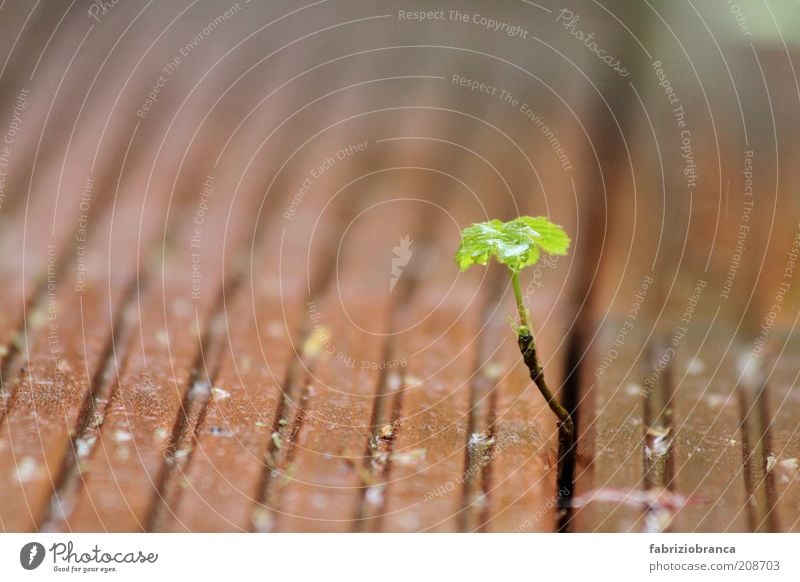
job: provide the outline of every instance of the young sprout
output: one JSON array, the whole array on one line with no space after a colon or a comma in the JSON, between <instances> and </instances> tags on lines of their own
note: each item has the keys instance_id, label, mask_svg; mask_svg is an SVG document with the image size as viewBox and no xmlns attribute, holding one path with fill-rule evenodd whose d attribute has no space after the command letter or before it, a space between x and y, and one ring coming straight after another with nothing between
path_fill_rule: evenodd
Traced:
<instances>
[{"instance_id":1,"label":"young sprout","mask_svg":"<svg viewBox=\"0 0 800 582\"><path fill-rule=\"evenodd\" d=\"M530 319L530 314L523 301L520 283L520 270L537 263L542 252L557 255L566 255L571 241L563 229L546 218L523 216L504 223L497 219L470 225L463 230L461 243L455 258L460 269L464 271L474 264L487 265L492 256L498 262L507 266L511 273L511 281L516 301L518 322L514 326L523 360L529 370L531 378L558 419L559 441L559 462L558 467L559 483L564 483L565 470L570 470L574 463L575 447L574 425L569 413L560 403L548 387L545 380L542 366L537 356L533 329Z\"/></svg>"}]
</instances>

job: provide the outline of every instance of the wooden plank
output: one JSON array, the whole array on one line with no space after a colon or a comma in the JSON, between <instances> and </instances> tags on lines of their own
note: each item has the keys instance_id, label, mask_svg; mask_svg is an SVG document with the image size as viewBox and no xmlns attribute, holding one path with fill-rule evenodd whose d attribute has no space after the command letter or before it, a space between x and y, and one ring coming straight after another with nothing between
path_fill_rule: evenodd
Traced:
<instances>
[{"instance_id":1,"label":"wooden plank","mask_svg":"<svg viewBox=\"0 0 800 582\"><path fill-rule=\"evenodd\" d=\"M109 261L107 253L133 248L140 233L134 230L122 234L109 246L112 216L106 211L115 196L110 178L117 171L123 171L128 144L121 144L110 157L115 167L99 176L79 171L91 153L91 138L84 132L75 137L73 167L62 175L58 164L48 165L35 177L34 186L43 190L18 210L14 220L0 230L3 235L26 241L26 254L3 263L11 280L0 300L20 302L7 308L0 333L13 333L12 316L26 308L24 323L27 327L3 351L7 359L4 364L12 385L6 391L8 414L0 443L0 466L9 468L1 473L3 481L8 480L8 500L3 517L6 527L28 530L41 525L54 484L60 481L64 460L80 414L86 405L91 383L96 379L110 341L110 313L115 313L133 277L137 261ZM117 212L134 214L140 201L123 195ZM48 183L62 181L62 187L47 188ZM143 235L155 230L150 223L143 230ZM90 123L87 133L100 128ZM19 369L8 368L15 360ZM22 470L25 486L18 479ZM55 206L57 192L60 204Z\"/></svg>"},{"instance_id":2,"label":"wooden plank","mask_svg":"<svg viewBox=\"0 0 800 582\"><path fill-rule=\"evenodd\" d=\"M711 357L708 345L700 351L704 335L696 336L701 312L716 312L719 281L707 269L727 262L729 246L723 244L735 239L731 221L719 221L717 205L685 202L695 189L682 171L680 132L671 108L650 69L634 82L641 107L632 109L628 123L639 121L629 140L631 168L624 164L624 172L635 171L633 182L611 187L615 192L614 215L610 216L608 254L602 255L600 285L593 293L590 320L602 330L590 350L588 389L595 393L597 408L593 418L595 447L592 469L578 477L579 503L588 503L576 515L574 526L577 531L620 531L637 530L741 528L745 523L729 516L723 525L724 508L743 508L744 480L741 471L715 478L714 466L741 469L741 449L733 447L740 420L736 402L711 416L701 399L705 389L719 381L712 370L707 378L698 372L692 356ZM699 167L718 168L719 143L710 139L709 119L692 117L693 155ZM701 483L719 495L719 507L703 518L696 505L685 505ZM680 103L690 103L698 89L665 65ZM747 303L737 293L714 324L727 330L732 311ZM683 323L697 282L703 281L703 308L692 307L692 324ZM704 202L722 198L717 182L704 182ZM618 508L621 519L606 516L603 506ZM708 458L696 454L697 447L713 450ZM733 140L725 146L725 159L732 157ZM711 421L720 434L704 432ZM621 437L629 422L636 429ZM647 279L646 299L640 300ZM620 202L635 199L635 206ZM688 379L685 370L694 365ZM606 378L597 382L598 371ZM681 327L693 328L679 333Z\"/></svg>"},{"instance_id":3,"label":"wooden plank","mask_svg":"<svg viewBox=\"0 0 800 582\"><path fill-rule=\"evenodd\" d=\"M370 461L367 451L375 429L372 418L382 379L389 373L385 366L396 364L387 349L388 329L394 296L389 291L393 250L405 235L413 241L418 227L420 206L401 201L377 206L352 204L364 212L347 225L347 231L342 233L338 256L339 268L326 296L308 306L306 317L314 317L316 329L309 337L312 342L323 328L330 343L318 359L308 370L308 397L293 456L284 476L286 482L281 489L276 529L283 531L348 531L353 529L365 485L369 485Z\"/></svg>"},{"instance_id":4,"label":"wooden plank","mask_svg":"<svg viewBox=\"0 0 800 582\"><path fill-rule=\"evenodd\" d=\"M297 402L285 402L297 396L295 388L304 382L302 367L295 358L295 350L301 351L310 327L306 303L310 288L313 295L323 292L328 285L335 259L332 253L339 241L331 237L335 229L326 221L321 227L317 222L329 199L316 194L325 191L341 177L345 163L340 160L336 168L319 172L319 165L344 146L338 133L324 133L305 150L299 148L274 175L269 190L296 194L300 185L293 178L316 172L324 176L313 178L313 188L303 187L299 201L285 200L277 205L269 201L262 214L274 217L278 222L267 221L269 232L266 240L259 243L254 260L264 274L253 280L246 276L242 285L246 289L257 285L260 290L233 296L230 321L239 320L247 322L228 335L229 349L225 348L216 383L231 395L220 401L210 401L199 426L196 448L185 471L177 505L157 528L171 530L271 529L275 523L274 507L263 507L262 490L271 472L264 463L275 461L274 443L281 434L292 430L291 421ZM327 209L326 220L339 223L348 215L334 205L335 210ZM360 156L369 155L358 149L351 158L357 167L370 167ZM313 235L324 253L312 253L308 242ZM218 480L208 479L208 473L220 475L225 476ZM237 426L234 419L243 419L244 425Z\"/></svg>"},{"instance_id":5,"label":"wooden plank","mask_svg":"<svg viewBox=\"0 0 800 582\"><path fill-rule=\"evenodd\" d=\"M453 531L458 529L458 515L462 508L461 486L463 473L470 385L475 358L475 333L479 327L475 313L462 313L459 308L441 307L417 327L413 337L398 338L398 357L405 358L408 363L400 388L403 392L401 418L398 428L386 489L386 508L381 524L384 531ZM419 323L434 305L420 301L398 319L402 327ZM470 298L470 287L459 282L450 294L450 299L468 302Z\"/></svg>"},{"instance_id":6,"label":"wooden plank","mask_svg":"<svg viewBox=\"0 0 800 582\"><path fill-rule=\"evenodd\" d=\"M673 363L672 377L674 382L673 427L670 437L674 447L674 490L684 498L697 500L678 508L674 515L673 530L691 532L750 531L747 508L748 498L742 461L743 434L741 430L742 413L738 390L742 389L740 345L736 341L731 346L715 337L723 329L714 322L695 319L691 324L690 336L683 340ZM696 314L709 312L708 305L716 298L700 297Z\"/></svg>"},{"instance_id":7,"label":"wooden plank","mask_svg":"<svg viewBox=\"0 0 800 582\"><path fill-rule=\"evenodd\" d=\"M645 508L638 498L645 483L643 456L644 413L642 361L646 361L654 317L663 302L663 277L654 275L654 261L665 252L651 234L659 231L663 209L658 198L660 185L642 194L642 178L632 174L631 167L656 167L651 147L630 147L633 142L650 145L649 125L639 112L629 111L628 127L636 127L626 144L617 144L619 158L607 160L601 175L615 211L604 218L603 245L594 255L587 251L586 267L597 269L587 283L587 295L577 326L582 338L582 352L578 354L579 368L580 458L575 474L574 513L569 523L571 529L578 532L611 531L640 531L644 526ZM599 238L592 230L597 222L583 220L583 234L591 243ZM620 204L626 196L636 196L637 204Z\"/></svg>"},{"instance_id":8,"label":"wooden plank","mask_svg":"<svg viewBox=\"0 0 800 582\"><path fill-rule=\"evenodd\" d=\"M576 471L576 511L572 520L573 530L582 532L609 531L640 531L645 509L635 500L637 492L643 488L645 476L642 460L642 444L644 436L642 386L638 363L648 336L642 328L635 325L637 315L630 315L626 319L611 318L595 341L597 348L586 361L592 383L584 392L595 399L596 416L586 418L591 425L593 455L590 466Z\"/></svg>"},{"instance_id":9,"label":"wooden plank","mask_svg":"<svg viewBox=\"0 0 800 582\"><path fill-rule=\"evenodd\" d=\"M103 375L108 358L113 355L112 334L114 324L121 325L119 318L112 324L112 318L121 312L137 271L138 261L128 250L135 247L140 234L147 239L157 230L157 219L148 220L142 234L134 229L118 229L113 238L114 217L108 212L99 223L92 225L90 242L81 250L79 270L76 256L63 276L54 279L52 298L28 315L32 325L26 374L21 378L5 428L7 439L0 451L0 474L4 484L3 522L8 529L30 530L40 526L48 510L64 511L68 508L47 507L54 489L61 481L66 456L72 453L70 444L79 429L82 415L92 414L92 390L105 381ZM133 215L142 202L132 193L123 197L116 210L124 216ZM98 417L88 421L99 423L103 419Z\"/></svg>"},{"instance_id":10,"label":"wooden plank","mask_svg":"<svg viewBox=\"0 0 800 582\"><path fill-rule=\"evenodd\" d=\"M75 198L64 202L57 217L53 215L54 195L32 196L27 207L23 206L18 214L4 216L0 228L0 245L9 250L0 264L0 275L6 283L0 298L0 363L9 378L3 378L3 382L16 375L7 369L17 354L25 349L26 342L23 312L37 299L42 302L48 282L56 281L56 264L65 248L74 246L74 241L70 238L75 235L80 214L79 205ZM46 170L42 182L57 178L57 168ZM5 399L10 397L14 387L3 387ZM79 189L73 192L83 191L83 183Z\"/></svg>"},{"instance_id":11,"label":"wooden plank","mask_svg":"<svg viewBox=\"0 0 800 582\"><path fill-rule=\"evenodd\" d=\"M800 457L800 423L796 412L800 407L800 389L798 389L798 366L800 359L793 349L795 345L791 340L791 336L783 336L780 350L765 368L767 396L764 403L765 408L762 412L769 427L768 455L765 461L765 470L767 474L771 506L775 521L776 529L783 532L800 532L800 473L797 468Z\"/></svg>"},{"instance_id":12,"label":"wooden plank","mask_svg":"<svg viewBox=\"0 0 800 582\"><path fill-rule=\"evenodd\" d=\"M161 523L154 524L157 530L176 531L245 531L251 528L254 501L259 495L258 486L266 469L265 458L283 393L296 357L293 346L300 346L300 320L307 288L303 271L306 265L299 261L286 261L286 257L302 255L308 225L284 230L279 222L272 222L255 251L253 265L260 265L253 278L247 275L236 294L226 299L223 348L217 376L200 380L219 389L224 398L210 398L192 448L178 452L188 456L188 464L178 467L180 479L176 498L166 500L172 504Z\"/></svg>"},{"instance_id":13,"label":"wooden plank","mask_svg":"<svg viewBox=\"0 0 800 582\"><path fill-rule=\"evenodd\" d=\"M224 299L219 295L226 261L228 275L234 272L233 282L247 264L244 244L253 232L254 211L282 213L285 209L277 199L283 200L284 185L294 166L287 162L272 180L268 206L259 208L254 194L260 192L273 164L260 166L247 156L235 157L238 151L261 151L265 140L259 126L255 125L241 133L215 172L215 191L202 215L200 264L201 292L195 298L194 249L190 244L196 235L200 200L197 185L178 182L178 192L189 191L194 199L185 217L178 212L175 229L170 228L178 245L169 249L160 268L154 268L153 283L136 302L147 306L138 314L145 319L122 349L134 353L119 376L108 425L103 426L100 444L120 451L119 456L107 455L104 460L93 459L89 472L101 475L88 481L89 490L83 493L76 527L95 528L105 512L131 500L130 512L115 526L124 529L145 527L154 516L151 510L158 509L160 521L163 516L163 504L159 498L162 487L172 487L171 475L175 472L161 467L164 456L168 457L170 466L179 465L186 449L179 449L176 440L192 442L195 426L187 426L201 420L194 413L205 414L204 393L186 392L189 380L203 374L194 364L202 359L200 338L217 345L215 330L207 327L213 313L220 317ZM99 491L101 499L107 493L105 507L93 516L93 507L87 508ZM115 492L117 471L127 472L138 479L127 481ZM188 175L203 176L211 166L185 166ZM192 126L195 109L173 130L180 135L186 133L183 123ZM157 443L137 445L134 439L155 438ZM215 126L208 124L200 135L215 135ZM198 140L208 152L216 142ZM168 183L157 170L153 183ZM190 410L182 410L187 397ZM222 193L236 193L235 199ZM141 457L137 461L132 446Z\"/></svg>"},{"instance_id":14,"label":"wooden plank","mask_svg":"<svg viewBox=\"0 0 800 582\"><path fill-rule=\"evenodd\" d=\"M228 228L239 234L232 246L238 249L252 224L246 205L235 206L228 224L227 197L211 195L205 198L208 208L204 215L199 256L201 262L198 272L193 257L192 237L196 235L195 211L184 215L174 230L176 246L167 252L160 264L152 266L151 283L137 299L139 320L123 350L128 352L127 360L115 380L117 384L99 435L97 448L87 464L83 488L74 513L66 521L68 529L89 530L135 531L143 529L152 510L172 441L179 430L184 399L197 365L201 336L214 310L218 308L222 285L225 246L209 242L221 239ZM198 289L195 274L199 272L202 278Z\"/></svg>"},{"instance_id":15,"label":"wooden plank","mask_svg":"<svg viewBox=\"0 0 800 582\"><path fill-rule=\"evenodd\" d=\"M294 418L310 364L308 356L300 364L295 353L304 354L304 345L311 351L322 350L308 335L313 328L307 306L309 287L315 296L327 289L330 283L315 276L308 282L305 275L321 273L337 259L329 253L336 247L335 228L326 227L319 245L324 252L309 254L309 232L313 232L318 213L304 208L284 231L282 220L271 223L266 239L259 244L254 264L263 265L263 274L242 284L246 291L233 297L229 322L242 322L229 332L219 375L213 383L227 393L224 399L210 401L199 431L175 513L160 529L218 530L235 529L272 529L275 523L274 507L257 507L265 475L274 471L283 486L288 478L283 467L274 466L280 455L293 444L285 438L292 433ZM310 256L310 265L291 258ZM282 213L275 207L269 210L277 217ZM225 475L219 479L209 479L210 474Z\"/></svg>"},{"instance_id":16,"label":"wooden plank","mask_svg":"<svg viewBox=\"0 0 800 582\"><path fill-rule=\"evenodd\" d=\"M455 531L459 529L460 514L463 510L463 489L471 386L475 372L480 314L478 303L481 273L457 274L455 267L449 269L432 266L451 264L454 248L435 239L418 245L417 251L427 261L405 275L417 279L413 284L423 286L414 301L401 306L396 315L395 354L407 363L401 374L389 380L399 393L400 403L393 450L388 460L384 506L378 522L381 531ZM450 207L455 219L465 223L464 215L468 208Z\"/></svg>"},{"instance_id":17,"label":"wooden plank","mask_svg":"<svg viewBox=\"0 0 800 582\"><path fill-rule=\"evenodd\" d=\"M339 348L375 360L391 349L409 356L410 367L396 374L348 374L339 360L298 361L288 345L308 340L303 264L282 269L272 255L281 232L272 230L254 254L240 253L245 236L223 234L224 205L217 205L209 240L223 248L203 253L215 265L206 271L198 313L180 314L191 277L191 258L180 245L140 300L142 323L120 347L121 384L108 419L99 426L101 447L89 463L78 516L63 527L140 529L158 512L157 530L314 529L551 530L554 526L552 420L525 376L505 320L509 298L482 285L482 273L459 279L444 308L436 302L451 281L449 272L418 275L422 287L399 308L398 324L414 323L432 311L430 318L387 348L350 329L332 291L321 304L329 328L351 331L336 336ZM649 120L627 111L627 127L638 126L631 169L616 159L598 175L592 150L574 127L566 138L586 184L601 184L574 209L550 198L538 200L549 215L581 223L584 246L544 284L561 297L539 295L533 308L550 383L563 389L573 358L575 319L583 336L581 445L587 454L576 475L581 501L573 523L576 529L624 531L646 528L645 511L655 505L674 505L662 527L693 531L744 530L772 516L781 529L797 529L796 436L793 343L779 356L765 350L766 384L742 385L740 358L750 341L716 341L757 335L778 294L797 225L787 177L780 185L760 177L758 208L742 265L716 322L697 321L653 386L644 383L672 338L694 285L708 264L712 273L727 273L736 244L742 199L722 197L725 177L742 172L738 128L716 127L699 107L691 121L698 166L704 168L703 193L688 204L676 159L674 123L660 87L651 94L637 84L655 121L663 161L646 138ZM42 511L93 378L101 374L110 332L110 313L118 313L136 263L119 249L136 246L134 227L115 239L113 253L125 259L108 266L109 294L95 288L81 297L94 311L82 314L73 278L57 277L59 329L87 339L86 345L65 343L62 363L52 363L41 309L29 311L26 339L21 317L47 275L50 242L61 253L76 227L74 203L60 213L55 236L51 232L53 192L75 192L85 177L71 172L65 184L57 180L63 140L46 140L25 223L23 198L15 197L12 216L0 215L0 247L14 249L25 239L27 256L17 253L0 266L7 287L0 296L0 359L9 414L0 443L0 517L5 527L32 529ZM455 111L419 114L437 123L406 127L409 111L393 112L390 124L362 123L411 137L424 132L474 146L487 136L462 123L454 138L445 126L462 111L482 116L518 137L531 129L488 97L448 91L446 105ZM795 103L794 87L774 85L790 71L776 53L761 52L770 91L744 94L745 106L762 108L765 96L778 114L779 152L772 152L772 127L750 128L757 161L777 153L784 163L793 157L782 121ZM451 175L477 180L482 201L502 192L479 177L487 169L465 153L430 153ZM712 110L739 118L721 83L715 85L703 68L704 94L672 77L684 104L710 94ZM487 157L512 174L510 190L532 196L534 178L516 170L515 151L487 138ZM255 261L257 274L220 300L216 293L226 275L242 267L220 264L230 250L239 262ZM424 249L438 265L451 265L455 231L431 237ZM357 245L379 265L382 242L397 235L388 229L376 233L356 228ZM431 74L482 72L469 55L431 61ZM80 153L66 161L71 168L90 150L107 117L95 114L79 135ZM656 279L642 318L627 318L644 276ZM666 453L656 460L644 458L653 427L668 429ZM392 86L356 103L406 104L409 97ZM275 462L278 434L280 467L263 500L264 454ZM305 260L304 231L292 231L285 256ZM293 74L293 59L257 70L268 80ZM300 124L303 136L329 114L320 103ZM385 321L386 305L377 300L358 311L369 320ZM715 274L704 297L703 312L713 312L721 281ZM788 327L796 313L796 299L787 293L778 322ZM364 281L385 276L352 262L344 272ZM398 388L377 408L366 404L382 384ZM545 175L543 190L569 193L567 180ZM71 119L76 100L61 100L53 118ZM611 132L599 130L601 148L623 150ZM160 163L154 184L166 184L175 163ZM348 112L351 95L344 91L334 107L337 119ZM460 200L459 220L487 218ZM186 116L173 129L177 135L192 130L197 117ZM660 176L639 169L666 167L668 190L660 191ZM422 186L407 184L400 190L438 201ZM476 291L497 313L474 312ZM607 224L598 196L608 193L613 215ZM79 64L77 77L92 69L101 52ZM410 101L428 104L431 94L425 86ZM552 153L539 147L531 157L553 163ZM758 174L773 176L774 165L758 161ZM487 204L491 213L511 217L509 208ZM681 500L696 495L711 502L684 506ZM321 86L304 79L290 93ZM347 81L360 81L362 69L351 67ZM409 148L397 161L419 163ZM114 14L114 25L127 23L127 11ZM248 223L236 210L230 228ZM184 216L178 240L192 233ZM360 290L345 285L341 292L359 299ZM242 28L228 25L220 34L238 35ZM114 28L104 27L103 41L114 40ZM731 142L720 150L716 129ZM291 402L282 409L282 389L289 390ZM314 50L292 55L313 62ZM31 139L14 153L29 155ZM326 82L339 70L319 70ZM769 345L788 340L769 334ZM348 36L340 48L361 42ZM575 57L592 58L575 45ZM588 503L598 491L612 494ZM243 188L244 199L261 190ZM136 199L123 199L128 214ZM619 36L614 47L632 42ZM379 436L374 454L366 449ZM694 247L683 247L688 232Z\"/></svg>"}]
</instances>

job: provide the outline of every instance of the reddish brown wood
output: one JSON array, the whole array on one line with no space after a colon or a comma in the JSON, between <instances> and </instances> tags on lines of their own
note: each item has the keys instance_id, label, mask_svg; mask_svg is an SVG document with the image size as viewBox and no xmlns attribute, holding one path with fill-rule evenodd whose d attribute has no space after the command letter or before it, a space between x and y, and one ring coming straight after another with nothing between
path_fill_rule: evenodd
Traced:
<instances>
[{"instance_id":1,"label":"reddish brown wood","mask_svg":"<svg viewBox=\"0 0 800 582\"><path fill-rule=\"evenodd\" d=\"M631 321L609 317L605 331L595 339L597 349L587 360L587 382L591 382L585 393L594 400L596 416L583 418L588 424L587 433L593 435L593 442L589 444L593 453L590 465L576 469L576 494L578 506L571 523L575 531L638 531L642 528L643 507L634 500L637 491L643 490L644 474L642 443L645 429L643 425L643 395L638 363L647 340L647 334L639 327L630 328ZM623 329L628 331L622 345L614 345ZM608 501L603 498L603 491L614 493ZM600 351L600 346L605 347L605 353Z\"/></svg>"},{"instance_id":2,"label":"reddish brown wood","mask_svg":"<svg viewBox=\"0 0 800 582\"><path fill-rule=\"evenodd\" d=\"M114 380L117 384L98 438L98 445L86 467L83 490L74 514L67 519L68 528L126 531L143 529L154 506L165 465L165 457L170 457L170 439L178 430L184 397L197 368L201 336L213 311L217 308L224 277L223 262L225 247L211 242L220 239L227 228L227 199L211 197L202 227L202 240L200 253L202 284L193 298L193 272L192 249L189 243L195 231L194 212L186 214L174 228L176 245L155 265L151 282L136 300L138 320L124 349L129 357ZM244 233L252 220L243 206L235 207L230 226ZM246 235L241 233L234 245L237 249Z\"/></svg>"},{"instance_id":3,"label":"reddish brown wood","mask_svg":"<svg viewBox=\"0 0 800 582\"><path fill-rule=\"evenodd\" d=\"M398 339L397 354L408 362L399 390L403 390L401 418L387 483L385 513L382 519L382 528L387 531L451 531L457 529L458 516L462 509L462 486L465 467L464 461L470 385L474 371L477 319L475 313L462 314L460 310L440 307L425 321L421 323L413 337ZM400 326L416 325L435 305L420 303L397 319ZM471 291L461 283L449 296L469 301Z\"/></svg>"},{"instance_id":4,"label":"reddish brown wood","mask_svg":"<svg viewBox=\"0 0 800 582\"><path fill-rule=\"evenodd\" d=\"M397 392L399 420L388 464L382 514L376 516L383 531L453 531L458 529L464 507L463 490L466 469L465 452L468 435L470 392L475 373L476 353L479 344L481 279L486 274L479 272L460 274L452 262L453 246L440 243L428 233L417 250L422 256L422 262L408 274L421 289L413 301L399 305L395 319L394 353L408 365L387 378L387 387ZM439 218L425 227L435 232L448 223ZM466 223L466 217L460 213L454 216Z\"/></svg>"},{"instance_id":5,"label":"reddish brown wood","mask_svg":"<svg viewBox=\"0 0 800 582\"><path fill-rule=\"evenodd\" d=\"M234 48L235 43L286 8L279 3L250 5L177 69L145 120L135 114L156 75L217 8L200 5L155 40L181 8L155 4L126 32L140 8L119 5L85 39L86 15L69 13L51 40L54 15L34 11L28 33L0 38L11 59L0 94L8 103L18 86L31 87L31 103L12 155L15 167L0 214L0 370L0 530L223 531L551 531L558 527L554 420L526 375L505 315L514 312L502 269L458 274L451 260L461 226L491 217L547 213L576 238L571 257L544 271L530 306L549 385L577 404L580 434L573 531L727 531L798 530L796 299L792 253L798 236L794 69L781 45L724 43L725 63L701 34L659 39L660 24L619 13L633 34L623 34L601 6L581 9L610 50L645 65L624 82L556 27L543 27L533 44L512 38L501 52L479 50L499 39L492 31L435 22L407 26L390 17L348 23L334 5L316 5ZM690 194L673 110L641 47L661 61L686 111L700 183ZM102 188L92 204L89 285L83 294L75 291L78 196L89 173ZM201 294L192 299L192 239L198 187L219 156L217 191L203 227ZM452 82L454 73L496 86L536 109L570 157L572 169L564 170L547 136L510 101ZM686 336L653 386L644 383L677 330L697 280L709 282ZM367 149L323 172L290 220L283 215L303 179L347 144L367 142ZM396 292L386 293L393 246L411 233L415 253ZM58 266L55 285L61 360L50 359L47 281L50 261ZM442 210L383 207L374 223L361 224L358 212L403 196L436 203ZM755 207L749 214L742 175L746 150L755 152ZM117 175L135 127L136 135L118 198L114 197ZM327 357L313 335L318 321L337 348ZM28 13L9 4L4 26L21 27ZM442 34L453 41L429 48L402 44ZM406 365L386 371L358 364L403 358ZM652 277L647 297L630 317L645 277ZM296 21L308 24L309 37L296 44ZM646 456L661 431L662 457ZM740 260L735 258L744 223L749 228ZM685 67L681 50L704 56ZM749 355L758 355L756 370L742 373ZM92 389L99 398L97 417L88 405ZM65 506L48 505L56 487ZM665 15L679 33L685 23ZM374 37L389 41L372 51Z\"/></svg>"},{"instance_id":6,"label":"reddish brown wood","mask_svg":"<svg viewBox=\"0 0 800 582\"><path fill-rule=\"evenodd\" d=\"M408 210L384 207L370 211L361 220L356 219L342 235L338 269L325 297L306 307L305 320L315 318L316 331L311 331L306 341L315 344L327 333L330 342L320 346L322 352L310 360L303 378L306 400L296 442L284 441L283 447L293 447L287 466L272 478L284 482L277 484L278 513L276 529L283 531L349 531L355 527L364 487L370 485L372 470L368 445L381 427L373 427L372 416L376 398L387 375L396 371L384 369L395 360L387 349L388 329L393 298L388 288L391 274L392 250L413 227Z\"/></svg>"},{"instance_id":7,"label":"reddish brown wood","mask_svg":"<svg viewBox=\"0 0 800 582\"><path fill-rule=\"evenodd\" d=\"M225 300L224 328L218 373L209 385L224 391L219 398L210 398L195 441L179 454L188 456L188 464L177 467L178 487L166 501L172 505L166 510L163 522L155 524L158 529L181 531L244 531L250 529L253 516L262 519L252 508L259 495L258 486L266 469L265 459L276 420L275 415L286 387L290 368L296 373L294 347L301 348L300 321L306 289L302 263L285 260L288 253L300 253L306 239L302 229L283 229L274 221L253 256L254 279L248 273L237 292ZM287 255L273 252L282 244ZM209 381L204 375L201 384Z\"/></svg>"},{"instance_id":8,"label":"reddish brown wood","mask_svg":"<svg viewBox=\"0 0 800 582\"><path fill-rule=\"evenodd\" d=\"M49 300L30 314L31 326L30 344L26 346L27 366L19 382L5 426L9 446L0 450L0 475L8 481L5 487L8 503L3 504L3 521L9 529L29 530L40 526L47 512L67 511L56 502L50 507L52 489L60 484L66 456L71 455L72 438L82 437L74 444L81 455L90 443L78 433L80 414L92 416L90 425L99 425L104 420L99 412L96 418L90 410L91 391L108 380L102 375L112 370L104 368L109 358L113 358L112 321L119 327L125 297L136 280L137 260L127 250L136 246L139 233L132 229L120 229L109 239L115 222L109 212L99 223L92 225L92 237L85 249L86 271L85 276L77 270L76 258L72 258L62 268L63 273L53 290L54 310L50 310ZM125 215L134 215L140 203L135 195L125 196L117 210ZM150 220L143 234L149 238L157 229L158 221ZM34 438L20 438L30 434Z\"/></svg>"},{"instance_id":9,"label":"reddish brown wood","mask_svg":"<svg viewBox=\"0 0 800 582\"><path fill-rule=\"evenodd\" d=\"M682 342L672 370L674 402L672 406L673 431L671 436L674 449L674 490L684 496L697 498L697 503L691 503L676 511L672 527L676 531L747 531L751 528L747 509L748 497L742 460L743 435L740 426L742 422L741 402L738 391L743 389L741 377L741 346L736 342L729 346L726 342L715 341L713 337L721 331L708 321L698 320L692 322L693 329L690 336Z\"/></svg>"},{"instance_id":10,"label":"reddish brown wood","mask_svg":"<svg viewBox=\"0 0 800 582\"><path fill-rule=\"evenodd\" d=\"M791 354L791 336L784 338L781 351L774 355L774 367L769 363L765 369L767 376L764 417L769 427L769 443L765 465L768 475L768 492L776 527L779 531L800 532L800 472L798 472L798 463L800 459L800 430L797 415L800 404L800 397L798 393L798 358Z\"/></svg>"}]
</instances>

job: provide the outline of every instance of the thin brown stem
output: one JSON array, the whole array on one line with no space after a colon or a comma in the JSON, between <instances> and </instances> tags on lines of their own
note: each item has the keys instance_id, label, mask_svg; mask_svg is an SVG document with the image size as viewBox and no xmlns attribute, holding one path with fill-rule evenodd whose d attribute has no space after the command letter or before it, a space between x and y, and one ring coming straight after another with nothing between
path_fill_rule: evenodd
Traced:
<instances>
[{"instance_id":1,"label":"thin brown stem","mask_svg":"<svg viewBox=\"0 0 800 582\"><path fill-rule=\"evenodd\" d=\"M545 399L548 405L558 419L559 445L558 449L557 480L559 488L566 486L571 489L572 472L575 464L576 448L576 439L573 421L570 414L561 404L549 388L545 380L542 366L537 357L534 337L529 331L521 329L518 338L518 344L525 363L529 370L531 378Z\"/></svg>"}]
</instances>

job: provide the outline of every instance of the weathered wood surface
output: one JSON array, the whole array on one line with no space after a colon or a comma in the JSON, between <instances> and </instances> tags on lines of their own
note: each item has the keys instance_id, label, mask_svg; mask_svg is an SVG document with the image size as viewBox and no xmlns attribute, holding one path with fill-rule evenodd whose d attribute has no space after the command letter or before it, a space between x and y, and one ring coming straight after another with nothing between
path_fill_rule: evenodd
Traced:
<instances>
[{"instance_id":1,"label":"weathered wood surface","mask_svg":"<svg viewBox=\"0 0 800 582\"><path fill-rule=\"evenodd\" d=\"M623 79L564 30L555 3L464 4L464 14L487 14L528 30L527 39L494 32L471 21L400 21L397 2L320 3L303 8L289 1L256 6L240 3L188 52L185 43L232 5L123 2L94 19L82 10L41 6L28 16L19 2L0 6L0 136L17 127L5 158L0 215L0 531L800 531L800 422L797 266L800 209L797 195L797 46L763 34L744 44L724 12L644 13L640 3L619 3L614 14L596 2L577 2L581 28L594 31L610 54L623 55L632 75ZM476 220L545 213L573 234L571 254L522 275L548 383L574 412L580 437L573 482L556 483L556 423L526 373L507 319L514 303L505 272L494 267L459 273L452 260L460 228ZM497 92L468 89L459 79L476 80ZM154 101L147 98L160 74L164 80ZM687 133L696 177L687 171Z\"/></svg>"}]
</instances>

